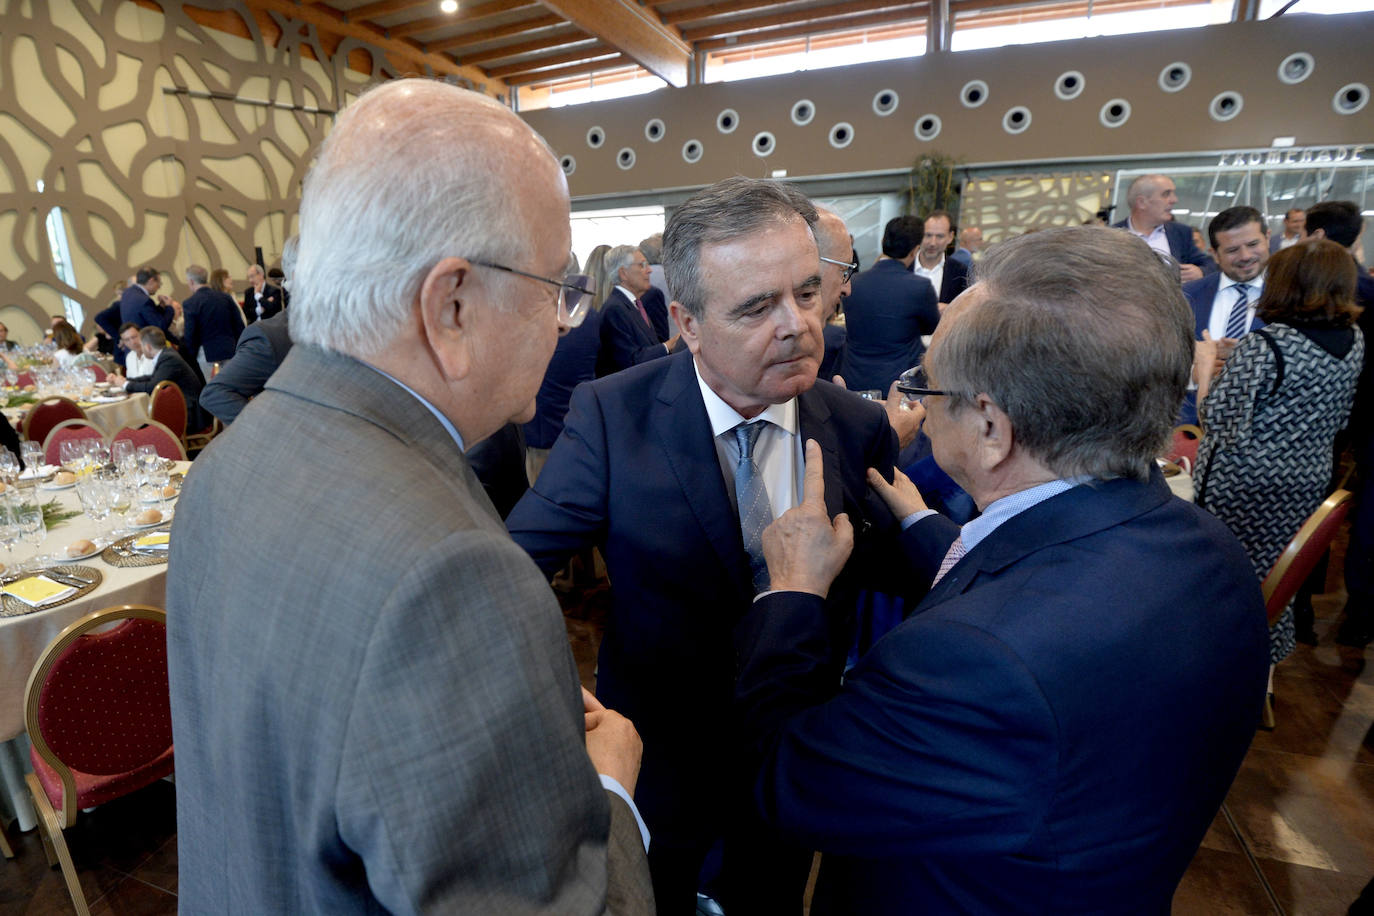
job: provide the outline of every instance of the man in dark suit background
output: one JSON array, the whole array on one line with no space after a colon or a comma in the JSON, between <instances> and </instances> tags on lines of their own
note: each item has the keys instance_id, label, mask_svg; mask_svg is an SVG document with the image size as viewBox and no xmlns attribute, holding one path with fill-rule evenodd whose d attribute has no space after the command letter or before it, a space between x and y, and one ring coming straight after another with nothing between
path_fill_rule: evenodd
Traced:
<instances>
[{"instance_id":1,"label":"man in dark suit background","mask_svg":"<svg viewBox=\"0 0 1374 916\"><path fill-rule=\"evenodd\" d=\"M942 309L968 287L969 265L958 259L946 256L957 235L957 228L950 213L944 210L934 210L923 220L923 233L912 270L914 274L930 281Z\"/></svg>"},{"instance_id":2,"label":"man in dark suit background","mask_svg":"<svg viewBox=\"0 0 1374 916\"><path fill-rule=\"evenodd\" d=\"M166 332L176 314L170 304L161 304L155 299L161 287L161 272L151 267L142 267L136 272L134 283L125 288L120 298L119 324L133 323L140 327L156 327Z\"/></svg>"},{"instance_id":3,"label":"man in dark suit background","mask_svg":"<svg viewBox=\"0 0 1374 916\"><path fill-rule=\"evenodd\" d=\"M1194 281L1217 270L1215 262L1207 255L1198 249L1189 226L1174 222L1172 210L1177 203L1177 194L1174 182L1166 176L1158 174L1138 176L1129 186L1126 197L1129 213L1127 219L1115 224L1113 228L1124 229L1143 239L1161 255L1167 255L1179 264L1181 282Z\"/></svg>"},{"instance_id":4,"label":"man in dark suit background","mask_svg":"<svg viewBox=\"0 0 1374 916\"><path fill-rule=\"evenodd\" d=\"M1302 241L1306 236L1305 228L1306 224L1306 211L1299 207L1293 207L1286 212L1283 221L1283 232L1272 234L1269 249L1271 254Z\"/></svg>"},{"instance_id":5,"label":"man in dark suit background","mask_svg":"<svg viewBox=\"0 0 1374 916\"><path fill-rule=\"evenodd\" d=\"M163 381L173 381L180 389L187 406L187 431L198 431L206 425L199 409L199 399L203 386L191 367L168 343L165 334L157 327L145 327L138 332L145 358L153 360L153 367L150 375L129 378L116 374L109 379L112 386L131 392L150 393L157 384Z\"/></svg>"},{"instance_id":6,"label":"man in dark suit background","mask_svg":"<svg viewBox=\"0 0 1374 916\"><path fill-rule=\"evenodd\" d=\"M207 285L209 273L205 267L191 264L186 271L186 280L192 292L182 303L184 320L182 345L188 358L200 361L203 376L209 378L213 364L225 362L233 358L238 338L244 329L242 312L238 304L228 294L212 289Z\"/></svg>"},{"instance_id":7,"label":"man in dark suit background","mask_svg":"<svg viewBox=\"0 0 1374 916\"><path fill-rule=\"evenodd\" d=\"M869 479L903 520L912 574L937 580L925 600L834 685L823 667L829 654L821 600L848 553L852 524L826 516L823 473L808 460L806 498L763 536L773 590L753 604L736 632L740 661L739 710L759 758L755 803L769 821L824 853L811 913L846 914L967 913L1163 913L1229 788L1258 724L1267 678L1267 636L1259 588L1241 544L1215 517L1174 497L1154 464L1189 376L1193 354L1190 317L1172 274L1134 240L1087 226L1026 235L994 247L981 262L979 283L947 310L928 354L927 428L937 461L973 496L983 515L961 527L928 511L907 480Z\"/></svg>"},{"instance_id":8,"label":"man in dark suit background","mask_svg":"<svg viewBox=\"0 0 1374 916\"><path fill-rule=\"evenodd\" d=\"M600 309L601 340L597 371L598 378L646 361L667 355L676 343L676 338L666 342L661 338L646 307L644 297L651 292L650 267L643 255L635 246L623 245L611 249L604 255L605 273L616 278L616 285Z\"/></svg>"},{"instance_id":9,"label":"man in dark suit background","mask_svg":"<svg viewBox=\"0 0 1374 916\"><path fill-rule=\"evenodd\" d=\"M902 373L918 364L925 347L920 336L934 332L941 317L935 291L928 279L914 275L911 270L923 235L923 221L914 216L901 216L889 221L884 231L882 247L885 258L851 279L851 291L845 302L846 342L840 373L851 390L876 390L884 393Z\"/></svg>"},{"instance_id":10,"label":"man in dark suit background","mask_svg":"<svg viewBox=\"0 0 1374 916\"><path fill-rule=\"evenodd\" d=\"M267 282L265 273L260 265L253 264L248 268L247 279L250 284L244 295L241 305L246 324L251 324L259 320L271 317L281 311L284 306L281 289Z\"/></svg>"},{"instance_id":11,"label":"man in dark suit background","mask_svg":"<svg viewBox=\"0 0 1374 916\"><path fill-rule=\"evenodd\" d=\"M285 310L272 317L250 325L240 333L233 358L221 367L221 371L207 382L202 393L201 406L227 426L234 421L250 400L264 390L267 381L281 364L292 346L288 325L290 310Z\"/></svg>"},{"instance_id":12,"label":"man in dark suit background","mask_svg":"<svg viewBox=\"0 0 1374 916\"><path fill-rule=\"evenodd\" d=\"M866 545L896 522L866 487L864 467L891 471L896 439L880 407L815 378L821 354L822 267L811 228L817 213L802 194L778 182L733 177L696 194L673 213L664 234L664 260L675 319L689 351L653 361L576 388L564 428L536 482L508 519L508 529L549 576L585 545L600 547L613 585L611 614L599 657L597 696L634 718L646 745L636 799L654 836L649 858L660 913L691 913L704 858L721 836L726 836L721 896L727 910L753 914L799 909L810 856L750 824L727 727L735 664L729 630L765 584L758 538L765 524L800 498L803 440L816 439L827 456L829 509L847 512L860 530L860 549L827 614L841 648L829 667L836 680L849 642L855 583L894 568Z\"/></svg>"}]
</instances>

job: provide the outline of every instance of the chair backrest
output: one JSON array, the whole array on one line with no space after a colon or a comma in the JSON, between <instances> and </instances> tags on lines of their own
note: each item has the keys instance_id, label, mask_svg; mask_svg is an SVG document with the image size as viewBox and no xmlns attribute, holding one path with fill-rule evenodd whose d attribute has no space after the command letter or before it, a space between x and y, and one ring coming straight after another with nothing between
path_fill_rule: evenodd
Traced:
<instances>
[{"instance_id":1,"label":"chair backrest","mask_svg":"<svg viewBox=\"0 0 1374 916\"><path fill-rule=\"evenodd\" d=\"M17 374L17 380L16 384L21 388L28 386L34 385L35 381L32 373L28 371L22 371Z\"/></svg>"},{"instance_id":2,"label":"chair backrest","mask_svg":"<svg viewBox=\"0 0 1374 916\"><path fill-rule=\"evenodd\" d=\"M107 379L107 374L104 368L98 364L92 363L87 368L91 369L95 376L97 382L105 382Z\"/></svg>"},{"instance_id":3,"label":"chair backrest","mask_svg":"<svg viewBox=\"0 0 1374 916\"><path fill-rule=\"evenodd\" d=\"M1340 489L1331 494L1305 522L1287 546L1263 581L1262 586L1269 623L1274 624L1330 546L1350 509L1353 498L1351 491Z\"/></svg>"},{"instance_id":4,"label":"chair backrest","mask_svg":"<svg viewBox=\"0 0 1374 916\"><path fill-rule=\"evenodd\" d=\"M153 445L161 457L178 461L185 461L187 457L182 441L165 426L157 421L150 420L138 426L124 426L111 437L111 442L125 440L133 442L136 447L140 445Z\"/></svg>"},{"instance_id":5,"label":"chair backrest","mask_svg":"<svg viewBox=\"0 0 1374 916\"><path fill-rule=\"evenodd\" d=\"M165 379L155 385L150 395L149 410L150 418L165 426L175 434L178 439L184 439L187 430L188 410L184 394L176 383Z\"/></svg>"},{"instance_id":6,"label":"chair backrest","mask_svg":"<svg viewBox=\"0 0 1374 916\"><path fill-rule=\"evenodd\" d=\"M78 439L98 439L104 441L104 434L87 420L83 419L62 421L50 431L43 443L44 463L52 465L60 464L60 447L62 442Z\"/></svg>"},{"instance_id":7,"label":"chair backrest","mask_svg":"<svg viewBox=\"0 0 1374 916\"><path fill-rule=\"evenodd\" d=\"M86 420L86 414L76 402L64 397L52 397L44 400L34 405L25 416L22 423L22 434L24 438L40 443L44 442L48 434L61 422L72 419Z\"/></svg>"},{"instance_id":8,"label":"chair backrest","mask_svg":"<svg viewBox=\"0 0 1374 916\"><path fill-rule=\"evenodd\" d=\"M73 770L91 774L116 774L130 771L157 759L172 746L164 611L148 606L124 605L93 612L65 628L40 656L30 674L25 693L25 722L33 748L59 775L63 784L63 822L70 823L75 817L76 786ZM99 634L90 631L117 622L116 626Z\"/></svg>"},{"instance_id":9,"label":"chair backrest","mask_svg":"<svg viewBox=\"0 0 1374 916\"><path fill-rule=\"evenodd\" d=\"M1180 465L1187 471L1191 472L1195 464L1198 449L1203 432L1198 426L1191 424L1184 424L1174 428L1172 439L1169 449L1164 457L1168 460Z\"/></svg>"}]
</instances>

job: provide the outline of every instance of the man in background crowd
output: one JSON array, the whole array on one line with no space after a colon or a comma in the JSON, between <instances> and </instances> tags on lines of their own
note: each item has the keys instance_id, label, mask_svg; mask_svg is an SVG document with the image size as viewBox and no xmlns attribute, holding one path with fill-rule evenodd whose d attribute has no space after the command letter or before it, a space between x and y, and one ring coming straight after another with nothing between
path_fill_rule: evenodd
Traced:
<instances>
[{"instance_id":1,"label":"man in background crowd","mask_svg":"<svg viewBox=\"0 0 1374 916\"><path fill-rule=\"evenodd\" d=\"M1215 262L1197 247L1188 226L1173 221L1173 210L1178 201L1174 182L1166 176L1158 174L1138 176L1128 188L1126 198L1129 214L1127 219L1115 224L1114 228L1124 229L1145 240L1149 246L1161 255L1167 256L1179 264L1181 282L1191 282L1217 270Z\"/></svg>"},{"instance_id":2,"label":"man in background crowd","mask_svg":"<svg viewBox=\"0 0 1374 916\"><path fill-rule=\"evenodd\" d=\"M1306 212L1302 208L1294 207L1287 211L1283 220L1283 232L1272 237L1270 243L1270 253L1289 247L1305 238Z\"/></svg>"}]
</instances>

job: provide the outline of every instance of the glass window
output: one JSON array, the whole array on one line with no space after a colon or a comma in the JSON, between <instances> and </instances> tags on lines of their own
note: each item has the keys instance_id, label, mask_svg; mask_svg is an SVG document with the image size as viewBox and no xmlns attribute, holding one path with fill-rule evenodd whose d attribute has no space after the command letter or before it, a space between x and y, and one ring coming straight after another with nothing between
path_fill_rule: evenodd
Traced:
<instances>
[{"instance_id":1,"label":"glass window","mask_svg":"<svg viewBox=\"0 0 1374 916\"><path fill-rule=\"evenodd\" d=\"M950 50L961 51L1097 36L1129 34L1204 26L1231 21L1231 6L1229 2L1198 3L1193 0L1160 0L1155 8L1140 10L1131 0L1103 0L1103 2L1058 4L1051 6L1001 7L957 13Z\"/></svg>"}]
</instances>

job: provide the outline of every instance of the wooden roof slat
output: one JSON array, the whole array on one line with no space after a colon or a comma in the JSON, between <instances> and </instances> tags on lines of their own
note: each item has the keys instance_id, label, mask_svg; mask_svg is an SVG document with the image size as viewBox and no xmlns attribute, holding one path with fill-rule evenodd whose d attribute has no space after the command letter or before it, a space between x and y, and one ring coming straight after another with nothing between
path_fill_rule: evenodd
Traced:
<instances>
[{"instance_id":1,"label":"wooden roof slat","mask_svg":"<svg viewBox=\"0 0 1374 916\"><path fill-rule=\"evenodd\" d=\"M541 56L518 62L500 66L485 68L488 73L503 79L507 76L531 72L561 64L567 64L599 58L619 53L599 42L594 45L559 54Z\"/></svg>"},{"instance_id":2,"label":"wooden roof slat","mask_svg":"<svg viewBox=\"0 0 1374 916\"><path fill-rule=\"evenodd\" d=\"M458 35L435 39L425 43L429 51L444 51L521 34L539 29L568 24L560 17L552 14L547 14L502 25L484 28L479 32L468 32Z\"/></svg>"},{"instance_id":3,"label":"wooden roof slat","mask_svg":"<svg viewBox=\"0 0 1374 916\"><path fill-rule=\"evenodd\" d=\"M464 63L480 65L529 53L554 49L580 42L592 41L592 38L570 24L564 29L553 31L537 39L505 45L478 52L462 54L461 58ZM483 41L487 41L488 35L477 36Z\"/></svg>"},{"instance_id":4,"label":"wooden roof slat","mask_svg":"<svg viewBox=\"0 0 1374 916\"><path fill-rule=\"evenodd\" d=\"M653 11L639 6L634 0L542 0L545 6L621 52L673 86L686 86L692 50L675 28L663 23Z\"/></svg>"},{"instance_id":5,"label":"wooden roof slat","mask_svg":"<svg viewBox=\"0 0 1374 916\"><path fill-rule=\"evenodd\" d=\"M870 12L887 9L894 22L917 15L924 15L926 3L904 2L897 0L850 0L847 2L821 7L765 15L683 30L683 38L690 42L719 38L725 35L797 23L815 22L818 29L827 29L831 26L823 20L852 14Z\"/></svg>"},{"instance_id":6,"label":"wooden roof slat","mask_svg":"<svg viewBox=\"0 0 1374 916\"><path fill-rule=\"evenodd\" d=\"M600 61L573 65L564 68L528 74L522 77L515 77L508 81L510 85L523 85L533 83L551 82L576 76L580 76L613 68L618 63L639 66L618 52L615 57Z\"/></svg>"},{"instance_id":7,"label":"wooden roof slat","mask_svg":"<svg viewBox=\"0 0 1374 916\"><path fill-rule=\"evenodd\" d=\"M771 29L733 38L719 38L702 40L694 43L699 52L709 52L724 49L735 49L802 36L844 31L850 31L873 27L897 24L891 13L885 11L841 18L823 24L805 23L784 28ZM923 6L906 19L923 19L925 11Z\"/></svg>"},{"instance_id":8,"label":"wooden roof slat","mask_svg":"<svg viewBox=\"0 0 1374 916\"><path fill-rule=\"evenodd\" d=\"M665 23L675 25L680 23L697 21L715 17L746 13L755 9L772 7L780 5L780 0L726 0L726 2L717 2L667 11L660 12L660 16Z\"/></svg>"}]
</instances>

